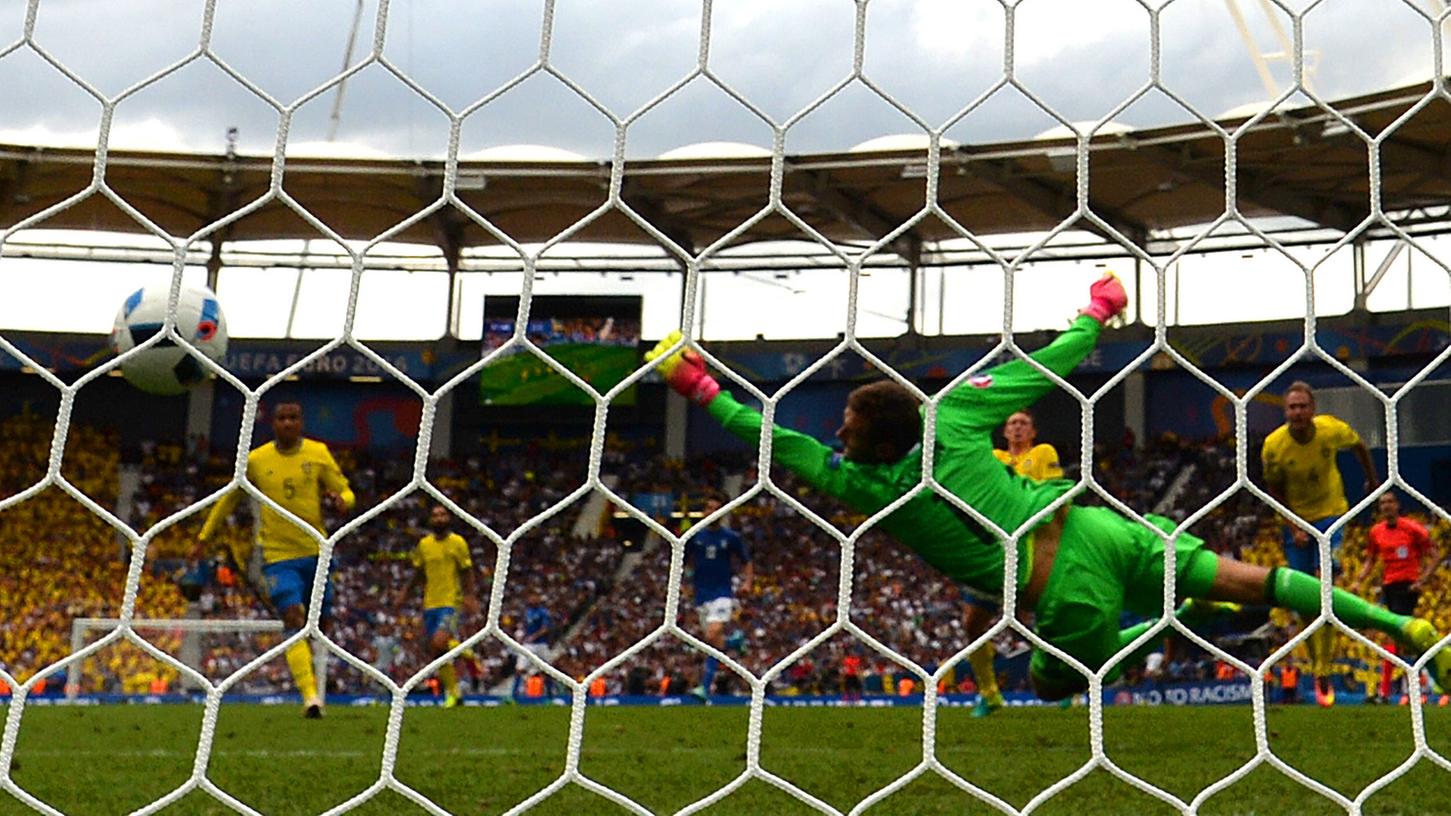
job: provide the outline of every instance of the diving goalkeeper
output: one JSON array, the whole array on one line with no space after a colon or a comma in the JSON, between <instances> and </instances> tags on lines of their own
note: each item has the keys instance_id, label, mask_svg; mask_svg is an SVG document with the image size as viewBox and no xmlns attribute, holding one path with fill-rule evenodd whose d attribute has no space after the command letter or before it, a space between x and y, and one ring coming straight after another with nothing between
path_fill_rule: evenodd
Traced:
<instances>
[{"instance_id":1,"label":"diving goalkeeper","mask_svg":"<svg viewBox=\"0 0 1451 816\"><path fill-rule=\"evenodd\" d=\"M1117 627L1124 610L1152 619L1163 614L1164 540L1156 533L1110 509L1067 505L1019 537L1016 582L1022 608L1034 610L1038 635L1095 671L1156 622L1151 620L1122 631ZM1074 482L1058 479L1037 482L1018 476L994 457L991 432L1013 413L1029 406L1053 387L1052 382L1026 361L1014 360L964 382L938 401L933 473L939 485L1002 529L1012 533L1071 489ZM806 434L774 427L772 457L816 488L867 514L875 514L919 484L922 478L922 406L909 390L890 379L859 387L849 395L837 437L844 447L840 454ZM1001 595L1005 578L1004 542L947 499L924 490L883 519L879 526L948 576L983 594ZM1285 568L1265 568L1217 556L1196 537L1182 533L1175 538L1177 595L1193 610L1195 599L1272 605L1313 616L1320 611L1320 585L1315 577ZM703 407L732 434L754 444L761 433L762 415L723 392L697 353L683 349L667 354L681 338L673 333L648 353L672 388ZM1122 311L1128 300L1121 282L1110 273L1090 286L1090 301L1067 331L1030 357L1048 370L1065 377L1092 351L1105 322ZM1440 640L1435 628L1426 620L1395 614L1335 588L1332 611L1348 626L1380 630L1420 654ZM1087 689L1087 678L1063 661L1037 648L1029 664L1035 691L1042 699L1057 700ZM1105 679L1114 680L1126 666L1158 646L1151 641L1110 669ZM1441 650L1430 667L1437 680L1451 668L1451 650ZM1168 518L1150 515L1146 519L1167 533L1175 527ZM1195 613L1185 610L1180 615L1189 624Z\"/></svg>"}]
</instances>

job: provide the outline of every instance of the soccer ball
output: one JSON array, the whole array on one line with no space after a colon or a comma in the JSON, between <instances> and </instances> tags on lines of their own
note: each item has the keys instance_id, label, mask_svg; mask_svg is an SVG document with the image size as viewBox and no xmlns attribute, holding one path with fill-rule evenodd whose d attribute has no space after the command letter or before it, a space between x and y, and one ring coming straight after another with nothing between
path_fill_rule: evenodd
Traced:
<instances>
[{"instance_id":1,"label":"soccer ball","mask_svg":"<svg viewBox=\"0 0 1451 816\"><path fill-rule=\"evenodd\" d=\"M181 394L206 379L209 373L203 364L168 337L123 362L121 372L131 384L148 393L163 395ZM220 362L225 354L228 342L226 324L215 294L205 288L184 288L180 293L177 305L177 333L186 338L208 358ZM166 314L169 295L169 287L141 288L126 299L117 314L111 336L111 348L119 355L148 340L161 330Z\"/></svg>"}]
</instances>

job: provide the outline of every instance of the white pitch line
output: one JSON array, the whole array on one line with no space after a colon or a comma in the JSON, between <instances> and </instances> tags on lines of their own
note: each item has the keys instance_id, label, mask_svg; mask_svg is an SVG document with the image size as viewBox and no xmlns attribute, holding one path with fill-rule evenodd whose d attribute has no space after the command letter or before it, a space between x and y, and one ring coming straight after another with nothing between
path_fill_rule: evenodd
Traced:
<instances>
[{"instance_id":1,"label":"white pitch line","mask_svg":"<svg viewBox=\"0 0 1451 816\"><path fill-rule=\"evenodd\" d=\"M52 749L26 750L22 748L16 750L16 758L62 756L66 757L95 756L137 758L194 758L197 752L168 749L122 750ZM324 758L381 757L381 751L331 750L327 749L290 749L282 750L213 748L210 755L213 759L237 756L250 757L311 757ZM411 752L437 755L493 756L516 755L538 756L538 750L533 748L455 748L432 750L423 749ZM665 751L673 753L696 753L713 750L718 752L743 751L743 747L734 746L717 748L673 746L668 748L654 749L650 753ZM638 749L616 748L586 748L584 754L626 754L641 753ZM840 753L836 750L803 748L802 752L825 753ZM410 751L402 747L400 754L406 755Z\"/></svg>"}]
</instances>

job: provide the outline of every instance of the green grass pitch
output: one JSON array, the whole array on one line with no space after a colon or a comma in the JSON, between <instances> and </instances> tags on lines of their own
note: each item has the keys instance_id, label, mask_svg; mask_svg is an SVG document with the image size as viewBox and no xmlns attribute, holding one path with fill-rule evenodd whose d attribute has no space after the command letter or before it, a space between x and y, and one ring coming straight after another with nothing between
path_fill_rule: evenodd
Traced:
<instances>
[{"instance_id":1,"label":"green grass pitch","mask_svg":"<svg viewBox=\"0 0 1451 816\"><path fill-rule=\"evenodd\" d=\"M26 708L12 772L15 782L67 814L126 814L177 786L189 776L200 725L201 706L114 706ZM333 708L323 721L303 721L293 706L224 705L208 774L222 788L265 814L320 813L367 787L378 775L386 716L385 707ZM519 707L409 710L405 718L396 776L447 809L458 814L501 813L552 781L563 770L568 718L567 708ZM674 812L735 777L745 767L746 708L692 706L672 708L589 708L580 770L658 813ZM762 765L844 812L921 759L920 709L767 709L764 715ZM939 759L963 776L1021 808L1036 793L1090 758L1086 708L1010 709L978 721L961 708L941 710L936 744ZM1114 706L1105 710L1105 747L1115 763L1186 800L1253 756L1253 724L1249 707L1160 708ZM1274 707L1268 712L1269 744L1282 759L1351 797L1412 753L1410 714L1406 708L1359 706L1324 711L1308 707ZM1203 814L1313 814L1345 812L1276 771L1264 766L1205 803ZM1098 770L1034 812L1060 815L1173 813L1173 809ZM1366 802L1366 814L1451 814L1451 774L1424 761ZM886 814L979 814L996 812L935 776L919 779L869 812ZM814 812L764 782L753 781L706 812L714 814L791 814ZM532 812L573 816L626 812L588 791L570 785ZM1451 755L1451 711L1431 709L1425 714L1430 747ZM232 813L207 795L195 792L162 813L167 816ZM354 811L361 814L424 813L399 795L387 791ZM28 807L0 792L0 813L31 813Z\"/></svg>"}]
</instances>

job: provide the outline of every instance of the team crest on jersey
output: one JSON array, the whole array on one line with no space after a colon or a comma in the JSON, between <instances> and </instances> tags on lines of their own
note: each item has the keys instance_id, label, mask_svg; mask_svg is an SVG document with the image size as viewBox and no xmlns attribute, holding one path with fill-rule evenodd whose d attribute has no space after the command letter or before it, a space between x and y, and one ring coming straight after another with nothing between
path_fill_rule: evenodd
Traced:
<instances>
[{"instance_id":1,"label":"team crest on jersey","mask_svg":"<svg viewBox=\"0 0 1451 816\"><path fill-rule=\"evenodd\" d=\"M834 452L828 460L827 467L832 470L839 469L843 456L841 452Z\"/></svg>"},{"instance_id":2,"label":"team crest on jersey","mask_svg":"<svg viewBox=\"0 0 1451 816\"><path fill-rule=\"evenodd\" d=\"M970 377L967 382L974 388L984 389L990 387L993 383L993 378L991 374L983 374Z\"/></svg>"}]
</instances>

